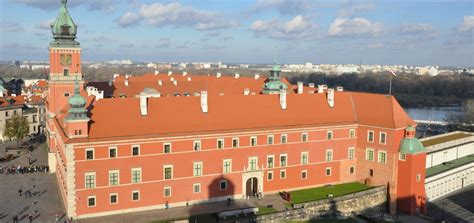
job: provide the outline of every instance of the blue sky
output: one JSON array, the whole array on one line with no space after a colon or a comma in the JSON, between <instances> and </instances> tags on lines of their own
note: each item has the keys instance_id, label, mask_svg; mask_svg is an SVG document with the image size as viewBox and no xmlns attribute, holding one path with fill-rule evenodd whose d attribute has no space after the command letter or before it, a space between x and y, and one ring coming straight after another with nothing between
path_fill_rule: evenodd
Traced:
<instances>
[{"instance_id":1,"label":"blue sky","mask_svg":"<svg viewBox=\"0 0 474 223\"><path fill-rule=\"evenodd\" d=\"M276 52L281 63L302 63L306 62L339 64L348 63L385 64L464 66L474 66L474 1L396 1L355 1L335 0L331 1L303 0L198 0L169 1L147 0L68 0L69 12L79 27L77 40L83 47L83 58L87 61L99 61L119 59L129 59L136 61L219 61L230 63L270 63ZM61 0L0 0L1 4L0 60L48 60L47 47L52 38L49 24L57 15Z\"/></svg>"}]
</instances>

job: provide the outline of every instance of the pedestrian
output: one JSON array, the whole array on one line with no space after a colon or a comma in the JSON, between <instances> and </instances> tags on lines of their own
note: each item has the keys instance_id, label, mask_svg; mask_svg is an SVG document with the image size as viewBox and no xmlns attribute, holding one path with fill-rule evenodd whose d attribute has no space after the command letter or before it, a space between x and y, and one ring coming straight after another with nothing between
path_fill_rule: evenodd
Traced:
<instances>
[{"instance_id":1,"label":"pedestrian","mask_svg":"<svg viewBox=\"0 0 474 223\"><path fill-rule=\"evenodd\" d=\"M18 223L18 217L16 214L13 218L13 223Z\"/></svg>"},{"instance_id":2,"label":"pedestrian","mask_svg":"<svg viewBox=\"0 0 474 223\"><path fill-rule=\"evenodd\" d=\"M28 219L29 219L29 223L32 223L33 221L33 215L31 214L29 214Z\"/></svg>"},{"instance_id":3,"label":"pedestrian","mask_svg":"<svg viewBox=\"0 0 474 223\"><path fill-rule=\"evenodd\" d=\"M169 205L168 201L166 201L165 206L166 211L168 208L169 210Z\"/></svg>"},{"instance_id":4,"label":"pedestrian","mask_svg":"<svg viewBox=\"0 0 474 223\"><path fill-rule=\"evenodd\" d=\"M22 193L23 191L21 187L18 191L20 198L22 195Z\"/></svg>"},{"instance_id":5,"label":"pedestrian","mask_svg":"<svg viewBox=\"0 0 474 223\"><path fill-rule=\"evenodd\" d=\"M55 214L55 223L57 223L59 220L58 214Z\"/></svg>"}]
</instances>

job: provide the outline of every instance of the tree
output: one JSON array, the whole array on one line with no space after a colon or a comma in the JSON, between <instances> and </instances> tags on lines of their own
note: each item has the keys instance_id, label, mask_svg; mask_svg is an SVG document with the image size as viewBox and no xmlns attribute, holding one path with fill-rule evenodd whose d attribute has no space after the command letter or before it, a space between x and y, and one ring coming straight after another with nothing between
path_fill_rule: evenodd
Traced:
<instances>
[{"instance_id":1,"label":"tree","mask_svg":"<svg viewBox=\"0 0 474 223\"><path fill-rule=\"evenodd\" d=\"M471 99L466 102L463 106L463 112L460 114L451 114L445 119L448 123L448 128L452 131L460 130L461 131L470 131L470 132L474 131L474 99Z\"/></svg>"},{"instance_id":2,"label":"tree","mask_svg":"<svg viewBox=\"0 0 474 223\"><path fill-rule=\"evenodd\" d=\"M23 117L18 115L14 115L13 117L7 120L6 119L6 123L4 131L4 136L5 136L11 139L16 139L17 141L17 148L19 148L21 143L26 136L28 135L29 131L29 126L26 117Z\"/></svg>"}]
</instances>

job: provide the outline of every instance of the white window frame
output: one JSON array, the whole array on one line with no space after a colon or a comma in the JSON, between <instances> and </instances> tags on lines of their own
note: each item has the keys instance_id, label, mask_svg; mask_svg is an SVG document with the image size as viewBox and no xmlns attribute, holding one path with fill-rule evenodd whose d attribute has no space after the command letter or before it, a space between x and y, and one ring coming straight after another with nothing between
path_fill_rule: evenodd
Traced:
<instances>
[{"instance_id":1,"label":"white window frame","mask_svg":"<svg viewBox=\"0 0 474 223\"><path fill-rule=\"evenodd\" d=\"M131 156L140 156L141 155L141 151L139 150L141 150L140 145L132 145L131 148ZM134 148L138 148L138 154L137 155L133 155L133 150Z\"/></svg>"},{"instance_id":2,"label":"white window frame","mask_svg":"<svg viewBox=\"0 0 474 223\"><path fill-rule=\"evenodd\" d=\"M286 154L280 154L279 165L281 167L287 167L288 165L288 154L284 153ZM285 165L282 165L282 157L285 157Z\"/></svg>"},{"instance_id":3,"label":"white window frame","mask_svg":"<svg viewBox=\"0 0 474 223\"><path fill-rule=\"evenodd\" d=\"M275 144L274 135L267 135L267 145L272 145ZM272 143L271 144L269 143L270 141L270 137L272 140L271 139Z\"/></svg>"},{"instance_id":4,"label":"white window frame","mask_svg":"<svg viewBox=\"0 0 474 223\"><path fill-rule=\"evenodd\" d=\"M109 157L110 158L117 158L118 156L118 147L116 146L113 146L109 147L109 155L108 153ZM110 154L111 150L115 150L115 157L111 157Z\"/></svg>"},{"instance_id":5,"label":"white window frame","mask_svg":"<svg viewBox=\"0 0 474 223\"><path fill-rule=\"evenodd\" d=\"M268 171L267 174L267 179L268 181L272 181L274 179L274 175L273 171ZM271 173L272 178L270 179L269 177Z\"/></svg>"},{"instance_id":6,"label":"white window frame","mask_svg":"<svg viewBox=\"0 0 474 223\"><path fill-rule=\"evenodd\" d=\"M254 157L249 157L248 160L248 166L250 169L251 170L257 170L258 168L258 157L256 156L252 156ZM255 160L255 168L251 168L251 161L254 160Z\"/></svg>"},{"instance_id":7,"label":"white window frame","mask_svg":"<svg viewBox=\"0 0 474 223\"><path fill-rule=\"evenodd\" d=\"M171 197L172 195L172 190L171 186L165 186L163 189L163 197ZM169 190L169 195L166 195L166 190Z\"/></svg>"},{"instance_id":8,"label":"white window frame","mask_svg":"<svg viewBox=\"0 0 474 223\"><path fill-rule=\"evenodd\" d=\"M198 177L203 176L203 162L201 161L197 161L199 162L193 162L193 175L194 177ZM196 168L199 164L200 168L200 173L198 173L196 172Z\"/></svg>"},{"instance_id":9,"label":"white window frame","mask_svg":"<svg viewBox=\"0 0 474 223\"><path fill-rule=\"evenodd\" d=\"M85 151L85 160L94 160L95 158L95 153L94 148L86 148ZM88 159L87 157L87 153L88 151L92 151L92 159Z\"/></svg>"},{"instance_id":10,"label":"white window frame","mask_svg":"<svg viewBox=\"0 0 474 223\"><path fill-rule=\"evenodd\" d=\"M97 187L96 180L97 182L96 177L96 173L94 172L87 172L85 173L84 174L84 188L87 189L92 189ZM92 187L88 187L87 184L88 182L87 177L89 176L93 176L93 185Z\"/></svg>"},{"instance_id":11,"label":"white window frame","mask_svg":"<svg viewBox=\"0 0 474 223\"><path fill-rule=\"evenodd\" d=\"M172 152L172 143L168 142L169 143L163 143L163 154L173 153ZM168 144L169 146L169 152L168 153L164 152L167 150L165 149Z\"/></svg>"},{"instance_id":12,"label":"white window frame","mask_svg":"<svg viewBox=\"0 0 474 223\"><path fill-rule=\"evenodd\" d=\"M86 199L87 205L88 208L92 207L96 207L97 205L97 199L95 195L91 196L87 196L87 201ZM89 199L92 198L94 199L94 205L92 206L89 205Z\"/></svg>"},{"instance_id":13,"label":"white window frame","mask_svg":"<svg viewBox=\"0 0 474 223\"><path fill-rule=\"evenodd\" d=\"M368 130L367 135L367 142L372 143L375 141L375 132L372 130ZM370 140L370 133L372 133L372 140Z\"/></svg>"},{"instance_id":14,"label":"white window frame","mask_svg":"<svg viewBox=\"0 0 474 223\"><path fill-rule=\"evenodd\" d=\"M404 153L399 153L399 160L404 161L406 161L406 154Z\"/></svg>"},{"instance_id":15,"label":"white window frame","mask_svg":"<svg viewBox=\"0 0 474 223\"><path fill-rule=\"evenodd\" d=\"M309 162L309 154L306 150L305 152L301 152L300 161L301 164L304 165L308 164ZM304 162L303 158L305 154L306 156L306 161Z\"/></svg>"},{"instance_id":16,"label":"white window frame","mask_svg":"<svg viewBox=\"0 0 474 223\"><path fill-rule=\"evenodd\" d=\"M325 167L325 176L332 176L332 168L331 167L327 167L326 169ZM328 175L328 171L329 169L329 173Z\"/></svg>"},{"instance_id":17,"label":"white window frame","mask_svg":"<svg viewBox=\"0 0 474 223\"><path fill-rule=\"evenodd\" d=\"M385 132L380 132L379 135L379 144L386 145L387 143L387 133ZM385 142L382 142L382 134L386 135L385 136Z\"/></svg>"},{"instance_id":18,"label":"white window frame","mask_svg":"<svg viewBox=\"0 0 474 223\"><path fill-rule=\"evenodd\" d=\"M223 171L221 172L226 173L232 173L232 159L225 159L223 160L223 164L222 168L223 166ZM226 162L229 162L229 171L226 171Z\"/></svg>"},{"instance_id":19,"label":"white window frame","mask_svg":"<svg viewBox=\"0 0 474 223\"><path fill-rule=\"evenodd\" d=\"M193 186L193 194L201 193L201 183L194 183ZM198 188L200 189L197 191L195 190L197 185Z\"/></svg>"},{"instance_id":20,"label":"white window frame","mask_svg":"<svg viewBox=\"0 0 474 223\"><path fill-rule=\"evenodd\" d=\"M387 151L383 150L380 150L378 151L377 162L383 164L387 164L388 155ZM385 154L385 159L382 163L381 159L382 154Z\"/></svg>"},{"instance_id":21,"label":"white window frame","mask_svg":"<svg viewBox=\"0 0 474 223\"><path fill-rule=\"evenodd\" d=\"M286 173L286 169L282 169L281 171L280 169L280 176L279 174L280 179L286 179L287 177ZM284 173L284 177L282 177L282 173Z\"/></svg>"},{"instance_id":22,"label":"white window frame","mask_svg":"<svg viewBox=\"0 0 474 223\"><path fill-rule=\"evenodd\" d=\"M257 146L258 144L258 137L256 136L251 136L250 139L250 146ZM252 141L254 138L255 142L255 145L252 145Z\"/></svg>"},{"instance_id":23,"label":"white window frame","mask_svg":"<svg viewBox=\"0 0 474 223\"><path fill-rule=\"evenodd\" d=\"M228 188L228 181L226 180L220 180L219 185L220 190L227 190ZM225 183L225 188L222 188L221 186L224 181Z\"/></svg>"},{"instance_id":24,"label":"white window frame","mask_svg":"<svg viewBox=\"0 0 474 223\"><path fill-rule=\"evenodd\" d=\"M356 138L356 129L350 129L349 132L349 138Z\"/></svg>"},{"instance_id":25,"label":"white window frame","mask_svg":"<svg viewBox=\"0 0 474 223\"><path fill-rule=\"evenodd\" d=\"M302 134L301 132L301 141L304 142L308 142L309 140L309 134L307 132L303 132Z\"/></svg>"},{"instance_id":26,"label":"white window frame","mask_svg":"<svg viewBox=\"0 0 474 223\"><path fill-rule=\"evenodd\" d=\"M108 173L108 178L110 188L112 186L116 186L120 185L120 170L109 170ZM116 185L112 185L111 182L111 173L116 173L117 175L117 183ZM133 175L132 177L132 182L133 180Z\"/></svg>"},{"instance_id":27,"label":"white window frame","mask_svg":"<svg viewBox=\"0 0 474 223\"><path fill-rule=\"evenodd\" d=\"M239 138L237 137L233 138L232 139L232 148L239 148L240 145ZM234 141L236 141L237 145L234 145Z\"/></svg>"},{"instance_id":28,"label":"white window frame","mask_svg":"<svg viewBox=\"0 0 474 223\"><path fill-rule=\"evenodd\" d=\"M140 191L138 190L133 190L131 194L131 198L132 202L135 202L140 201L141 197ZM133 198L134 193L138 193L138 199L136 200L134 200L134 196Z\"/></svg>"},{"instance_id":29,"label":"white window frame","mask_svg":"<svg viewBox=\"0 0 474 223\"><path fill-rule=\"evenodd\" d=\"M281 134L280 139L280 144L287 144L288 142L288 135L286 134ZM285 138L285 142L283 142L283 138Z\"/></svg>"},{"instance_id":30,"label":"white window frame","mask_svg":"<svg viewBox=\"0 0 474 223\"><path fill-rule=\"evenodd\" d=\"M355 147L348 147L348 159L351 160L355 159Z\"/></svg>"},{"instance_id":31,"label":"white window frame","mask_svg":"<svg viewBox=\"0 0 474 223\"><path fill-rule=\"evenodd\" d=\"M328 140L332 140L334 138L334 134L333 136L334 132L331 130L329 131L327 131L326 134L327 137L325 138Z\"/></svg>"},{"instance_id":32,"label":"white window frame","mask_svg":"<svg viewBox=\"0 0 474 223\"><path fill-rule=\"evenodd\" d=\"M193 143L193 151L198 151L202 150L202 147L201 140L194 140ZM196 145L198 145L198 149L196 149Z\"/></svg>"},{"instance_id":33,"label":"white window frame","mask_svg":"<svg viewBox=\"0 0 474 223\"><path fill-rule=\"evenodd\" d=\"M366 152L365 157L366 159L364 160L371 161L375 161L375 150L371 148L366 148ZM373 152L372 153L372 159L369 159L369 151Z\"/></svg>"},{"instance_id":34,"label":"white window frame","mask_svg":"<svg viewBox=\"0 0 474 223\"><path fill-rule=\"evenodd\" d=\"M223 138L219 138L218 140L217 138L216 144L216 148L219 149L224 149L225 147L225 140ZM219 147L219 142L223 143L222 144L222 147Z\"/></svg>"},{"instance_id":35,"label":"white window frame","mask_svg":"<svg viewBox=\"0 0 474 223\"><path fill-rule=\"evenodd\" d=\"M326 149L325 154L325 161L328 162L332 162L334 160L334 156L333 149ZM327 155L330 154L330 156ZM330 159L327 158L330 157Z\"/></svg>"},{"instance_id":36,"label":"white window frame","mask_svg":"<svg viewBox=\"0 0 474 223\"><path fill-rule=\"evenodd\" d=\"M174 173L173 174L174 170L174 169L173 165L163 165L163 180L172 180L174 176L173 177ZM171 178L167 179L166 178L166 168L171 168ZM194 169L193 172L194 174ZM194 168L194 165L193 166Z\"/></svg>"},{"instance_id":37,"label":"white window frame","mask_svg":"<svg viewBox=\"0 0 474 223\"><path fill-rule=\"evenodd\" d=\"M137 168L132 168L131 171L131 181L129 181L133 184L137 184L142 182L142 168L140 167L135 167ZM133 173L134 172L136 171L139 171L140 175L138 176L140 177L139 182L134 182L134 178Z\"/></svg>"},{"instance_id":38,"label":"white window frame","mask_svg":"<svg viewBox=\"0 0 474 223\"><path fill-rule=\"evenodd\" d=\"M306 170L302 170L300 176L302 180L304 180L308 179L308 171ZM303 177L303 172L305 175L305 177Z\"/></svg>"},{"instance_id":39,"label":"white window frame","mask_svg":"<svg viewBox=\"0 0 474 223\"><path fill-rule=\"evenodd\" d=\"M275 156L273 155L267 155L266 163L266 167L269 168L274 168L275 166ZM268 158L272 158L272 166L270 167L269 165Z\"/></svg>"},{"instance_id":40,"label":"white window frame","mask_svg":"<svg viewBox=\"0 0 474 223\"><path fill-rule=\"evenodd\" d=\"M115 205L119 203L119 200L118 193L110 193L109 196L109 204L111 205ZM111 198L112 196L116 196L116 202L114 203L111 202Z\"/></svg>"}]
</instances>

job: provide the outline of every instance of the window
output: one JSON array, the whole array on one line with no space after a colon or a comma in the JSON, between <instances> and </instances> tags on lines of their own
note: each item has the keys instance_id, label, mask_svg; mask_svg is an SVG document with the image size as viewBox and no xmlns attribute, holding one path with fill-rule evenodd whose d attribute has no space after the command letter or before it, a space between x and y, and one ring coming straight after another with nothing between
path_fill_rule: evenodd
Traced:
<instances>
[{"instance_id":1,"label":"window","mask_svg":"<svg viewBox=\"0 0 474 223\"><path fill-rule=\"evenodd\" d=\"M280 167L286 167L287 165L287 154L284 154L280 155Z\"/></svg>"},{"instance_id":2,"label":"window","mask_svg":"<svg viewBox=\"0 0 474 223\"><path fill-rule=\"evenodd\" d=\"M234 148L238 148L239 146L239 139L237 138L233 138L232 141L232 147Z\"/></svg>"},{"instance_id":3,"label":"window","mask_svg":"<svg viewBox=\"0 0 474 223\"><path fill-rule=\"evenodd\" d=\"M282 134L281 137L281 142L282 144L286 144L287 142L287 135L286 134Z\"/></svg>"},{"instance_id":4,"label":"window","mask_svg":"<svg viewBox=\"0 0 474 223\"><path fill-rule=\"evenodd\" d=\"M331 168L329 167L330 168L326 168L326 176L331 176Z\"/></svg>"},{"instance_id":5,"label":"window","mask_svg":"<svg viewBox=\"0 0 474 223\"><path fill-rule=\"evenodd\" d=\"M380 136L379 141L380 144L386 144L386 133L384 132L380 132Z\"/></svg>"},{"instance_id":6,"label":"window","mask_svg":"<svg viewBox=\"0 0 474 223\"><path fill-rule=\"evenodd\" d=\"M74 130L74 135L82 135L82 130ZM33 131L36 131L36 126L34 126Z\"/></svg>"},{"instance_id":7,"label":"window","mask_svg":"<svg viewBox=\"0 0 474 223\"><path fill-rule=\"evenodd\" d=\"M85 188L95 188L95 173L85 173Z\"/></svg>"},{"instance_id":8,"label":"window","mask_svg":"<svg viewBox=\"0 0 474 223\"><path fill-rule=\"evenodd\" d=\"M378 156L378 162L384 164L386 164L387 157L387 153L384 151L379 151Z\"/></svg>"},{"instance_id":9,"label":"window","mask_svg":"<svg viewBox=\"0 0 474 223\"><path fill-rule=\"evenodd\" d=\"M348 150L348 159L354 159L355 155L355 148L353 147L349 147Z\"/></svg>"},{"instance_id":10,"label":"window","mask_svg":"<svg viewBox=\"0 0 474 223\"><path fill-rule=\"evenodd\" d=\"M280 179L286 179L286 170L281 170L280 173Z\"/></svg>"},{"instance_id":11,"label":"window","mask_svg":"<svg viewBox=\"0 0 474 223\"><path fill-rule=\"evenodd\" d=\"M326 162L331 162L333 159L333 151L332 149L328 149L327 151L326 149Z\"/></svg>"},{"instance_id":12,"label":"window","mask_svg":"<svg viewBox=\"0 0 474 223\"><path fill-rule=\"evenodd\" d=\"M165 165L164 168L164 179L172 179L173 177L173 166L171 165Z\"/></svg>"},{"instance_id":13,"label":"window","mask_svg":"<svg viewBox=\"0 0 474 223\"><path fill-rule=\"evenodd\" d=\"M301 137L301 141L303 142L307 142L308 140L308 133L302 133Z\"/></svg>"},{"instance_id":14,"label":"window","mask_svg":"<svg viewBox=\"0 0 474 223\"><path fill-rule=\"evenodd\" d=\"M273 171L269 171L268 173L267 171L267 180L273 180Z\"/></svg>"},{"instance_id":15,"label":"window","mask_svg":"<svg viewBox=\"0 0 474 223\"><path fill-rule=\"evenodd\" d=\"M251 143L251 146L257 146L257 137L256 136L252 136L250 139Z\"/></svg>"},{"instance_id":16,"label":"window","mask_svg":"<svg viewBox=\"0 0 474 223\"><path fill-rule=\"evenodd\" d=\"M118 203L118 195L117 193L113 193L109 195L110 204L114 204Z\"/></svg>"},{"instance_id":17,"label":"window","mask_svg":"<svg viewBox=\"0 0 474 223\"><path fill-rule=\"evenodd\" d=\"M374 161L374 150L372 149L366 149L366 160L373 161Z\"/></svg>"},{"instance_id":18,"label":"window","mask_svg":"<svg viewBox=\"0 0 474 223\"><path fill-rule=\"evenodd\" d=\"M109 147L109 158L113 158L117 157L117 148L115 147Z\"/></svg>"},{"instance_id":19,"label":"window","mask_svg":"<svg viewBox=\"0 0 474 223\"><path fill-rule=\"evenodd\" d=\"M132 168L132 183L140 183L141 181L141 168Z\"/></svg>"},{"instance_id":20,"label":"window","mask_svg":"<svg viewBox=\"0 0 474 223\"><path fill-rule=\"evenodd\" d=\"M196 183L194 184L193 185L193 193L200 193L201 191L201 184L200 183Z\"/></svg>"},{"instance_id":21,"label":"window","mask_svg":"<svg viewBox=\"0 0 474 223\"><path fill-rule=\"evenodd\" d=\"M198 151L201 150L201 141L200 140L196 140L195 142L194 140L193 147L194 151Z\"/></svg>"},{"instance_id":22,"label":"window","mask_svg":"<svg viewBox=\"0 0 474 223\"><path fill-rule=\"evenodd\" d=\"M223 161L223 173L230 173L232 170L232 160L230 159L226 159L224 160Z\"/></svg>"},{"instance_id":23,"label":"window","mask_svg":"<svg viewBox=\"0 0 474 223\"><path fill-rule=\"evenodd\" d=\"M202 176L202 162L194 162L193 167L193 176Z\"/></svg>"},{"instance_id":24,"label":"window","mask_svg":"<svg viewBox=\"0 0 474 223\"><path fill-rule=\"evenodd\" d=\"M227 180L221 180L220 183L220 189L222 190L226 190L227 188Z\"/></svg>"},{"instance_id":25,"label":"window","mask_svg":"<svg viewBox=\"0 0 474 223\"><path fill-rule=\"evenodd\" d=\"M303 170L302 172L301 170L301 179L307 179L307 170Z\"/></svg>"},{"instance_id":26,"label":"window","mask_svg":"<svg viewBox=\"0 0 474 223\"><path fill-rule=\"evenodd\" d=\"M69 69L64 69L64 76L69 76Z\"/></svg>"},{"instance_id":27,"label":"window","mask_svg":"<svg viewBox=\"0 0 474 223\"><path fill-rule=\"evenodd\" d=\"M140 199L140 195L139 191L132 191L132 200L134 201L138 201Z\"/></svg>"},{"instance_id":28,"label":"window","mask_svg":"<svg viewBox=\"0 0 474 223\"><path fill-rule=\"evenodd\" d=\"M308 164L308 152L302 152L301 155L301 164Z\"/></svg>"},{"instance_id":29,"label":"window","mask_svg":"<svg viewBox=\"0 0 474 223\"><path fill-rule=\"evenodd\" d=\"M94 149L90 148L92 149L86 149L86 160L90 160L94 159Z\"/></svg>"},{"instance_id":30,"label":"window","mask_svg":"<svg viewBox=\"0 0 474 223\"><path fill-rule=\"evenodd\" d=\"M224 139L218 139L217 142L217 148L219 149L223 149L224 147Z\"/></svg>"},{"instance_id":31,"label":"window","mask_svg":"<svg viewBox=\"0 0 474 223\"><path fill-rule=\"evenodd\" d=\"M273 168L274 166L274 157L273 155L269 155L268 157L267 155L267 168Z\"/></svg>"},{"instance_id":32,"label":"window","mask_svg":"<svg viewBox=\"0 0 474 223\"><path fill-rule=\"evenodd\" d=\"M171 153L172 148L171 147L171 143L164 143L163 146L163 153Z\"/></svg>"},{"instance_id":33,"label":"window","mask_svg":"<svg viewBox=\"0 0 474 223\"><path fill-rule=\"evenodd\" d=\"M267 143L268 145L272 145L274 142L274 136L273 135L269 135L267 138Z\"/></svg>"},{"instance_id":34,"label":"window","mask_svg":"<svg viewBox=\"0 0 474 223\"><path fill-rule=\"evenodd\" d=\"M329 140L333 139L333 131L327 131L327 139Z\"/></svg>"},{"instance_id":35,"label":"window","mask_svg":"<svg viewBox=\"0 0 474 223\"><path fill-rule=\"evenodd\" d=\"M164 197L170 197L171 195L171 191L172 193L171 188L172 187L164 187Z\"/></svg>"},{"instance_id":36,"label":"window","mask_svg":"<svg viewBox=\"0 0 474 223\"><path fill-rule=\"evenodd\" d=\"M70 93L69 92L65 92L64 95L64 97L69 97L70 95Z\"/></svg>"},{"instance_id":37,"label":"window","mask_svg":"<svg viewBox=\"0 0 474 223\"><path fill-rule=\"evenodd\" d=\"M404 153L400 153L399 156L399 160L405 161L406 159L406 154Z\"/></svg>"},{"instance_id":38,"label":"window","mask_svg":"<svg viewBox=\"0 0 474 223\"><path fill-rule=\"evenodd\" d=\"M356 167L352 166L350 168L350 172L349 170L350 174L354 174L355 172L355 168Z\"/></svg>"},{"instance_id":39,"label":"window","mask_svg":"<svg viewBox=\"0 0 474 223\"><path fill-rule=\"evenodd\" d=\"M17 110L14 110L13 113L13 115L17 115Z\"/></svg>"},{"instance_id":40,"label":"window","mask_svg":"<svg viewBox=\"0 0 474 223\"><path fill-rule=\"evenodd\" d=\"M119 185L119 170L113 170L109 171L109 186L114 186Z\"/></svg>"},{"instance_id":41,"label":"window","mask_svg":"<svg viewBox=\"0 0 474 223\"><path fill-rule=\"evenodd\" d=\"M373 169L369 169L369 176L373 177L374 176L374 172Z\"/></svg>"},{"instance_id":42,"label":"window","mask_svg":"<svg viewBox=\"0 0 474 223\"><path fill-rule=\"evenodd\" d=\"M248 163L250 170L256 170L258 166L258 157L249 157L248 159Z\"/></svg>"},{"instance_id":43,"label":"window","mask_svg":"<svg viewBox=\"0 0 474 223\"><path fill-rule=\"evenodd\" d=\"M419 182L421 179L421 174L416 174L416 182Z\"/></svg>"},{"instance_id":44,"label":"window","mask_svg":"<svg viewBox=\"0 0 474 223\"><path fill-rule=\"evenodd\" d=\"M354 129L350 129L349 132L349 137L351 138L355 138L356 136L356 130Z\"/></svg>"},{"instance_id":45,"label":"window","mask_svg":"<svg viewBox=\"0 0 474 223\"><path fill-rule=\"evenodd\" d=\"M91 196L87 197L87 206L90 207L95 207L96 205L96 197L94 196Z\"/></svg>"},{"instance_id":46,"label":"window","mask_svg":"<svg viewBox=\"0 0 474 223\"><path fill-rule=\"evenodd\" d=\"M133 147L132 145L132 156L136 156L140 155L140 147L138 145L134 145Z\"/></svg>"},{"instance_id":47,"label":"window","mask_svg":"<svg viewBox=\"0 0 474 223\"><path fill-rule=\"evenodd\" d=\"M9 116L9 112L7 111L5 111L5 116L8 117Z\"/></svg>"},{"instance_id":48,"label":"window","mask_svg":"<svg viewBox=\"0 0 474 223\"><path fill-rule=\"evenodd\" d=\"M368 133L368 139L367 137L368 142L374 142L374 131L369 130Z\"/></svg>"}]
</instances>

